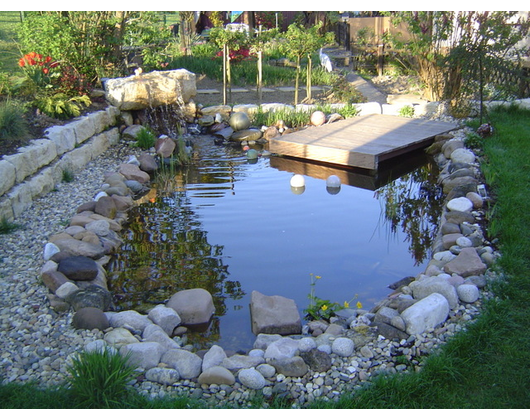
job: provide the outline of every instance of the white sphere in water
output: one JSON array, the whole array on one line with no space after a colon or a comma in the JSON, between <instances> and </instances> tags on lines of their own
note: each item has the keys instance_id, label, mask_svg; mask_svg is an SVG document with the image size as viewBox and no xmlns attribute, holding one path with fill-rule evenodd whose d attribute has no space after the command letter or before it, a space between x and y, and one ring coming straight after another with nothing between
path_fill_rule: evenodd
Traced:
<instances>
[{"instance_id":1,"label":"white sphere in water","mask_svg":"<svg viewBox=\"0 0 530 420\"><path fill-rule=\"evenodd\" d=\"M326 186L329 187L333 188L337 188L341 186L341 182L339 177L335 175L331 175L327 178L326 182Z\"/></svg>"},{"instance_id":2,"label":"white sphere in water","mask_svg":"<svg viewBox=\"0 0 530 420\"><path fill-rule=\"evenodd\" d=\"M305 180L303 176L299 174L295 174L291 179L290 182L291 187L297 188L300 187L304 187L305 185Z\"/></svg>"}]
</instances>

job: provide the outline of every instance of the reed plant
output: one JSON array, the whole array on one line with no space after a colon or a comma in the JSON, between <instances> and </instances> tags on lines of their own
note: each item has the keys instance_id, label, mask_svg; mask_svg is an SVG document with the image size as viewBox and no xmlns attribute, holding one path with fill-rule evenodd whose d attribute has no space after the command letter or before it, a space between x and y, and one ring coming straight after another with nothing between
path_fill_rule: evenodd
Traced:
<instances>
[{"instance_id":1,"label":"reed plant","mask_svg":"<svg viewBox=\"0 0 530 420\"><path fill-rule=\"evenodd\" d=\"M24 115L25 109L19 102L8 100L0 103L0 141L4 140L9 141L25 139L29 136L29 127Z\"/></svg>"},{"instance_id":2,"label":"reed plant","mask_svg":"<svg viewBox=\"0 0 530 420\"><path fill-rule=\"evenodd\" d=\"M130 391L128 382L134 378L135 367L130 361L129 355L123 356L115 350L105 347L99 351L82 352L72 357L72 365L68 368L70 389L73 396L80 408L110 408L122 406L122 401L127 398Z\"/></svg>"}]
</instances>

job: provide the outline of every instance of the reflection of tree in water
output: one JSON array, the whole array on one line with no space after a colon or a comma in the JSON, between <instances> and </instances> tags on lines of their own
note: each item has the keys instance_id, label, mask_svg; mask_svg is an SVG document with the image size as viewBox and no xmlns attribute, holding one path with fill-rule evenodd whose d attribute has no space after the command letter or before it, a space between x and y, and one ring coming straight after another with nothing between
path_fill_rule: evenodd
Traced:
<instances>
[{"instance_id":1,"label":"reflection of tree in water","mask_svg":"<svg viewBox=\"0 0 530 420\"><path fill-rule=\"evenodd\" d=\"M396 235L399 225L406 236L410 251L415 260L415 265L421 264L427 257L427 251L431 248L435 238L438 221L440 216L443 193L437 184L437 172L435 164L430 163L376 190L374 196L380 200L382 208L382 218L384 223L389 223L391 233Z\"/></svg>"},{"instance_id":2,"label":"reflection of tree in water","mask_svg":"<svg viewBox=\"0 0 530 420\"><path fill-rule=\"evenodd\" d=\"M240 299L244 293L239 282L228 280L228 266L222 263L223 246L208 244L207 232L203 230L197 216L191 208L186 191L174 191L170 193L159 191L158 198L150 200L132 210L129 215L129 227L120 253L116 255L109 265L111 289L115 295L115 304L118 310L132 309L144 312L157 304L164 303L175 293L181 290L196 288L207 289L213 296L216 313L204 338L215 340L219 333L219 317L226 313L225 298Z\"/></svg>"}]
</instances>

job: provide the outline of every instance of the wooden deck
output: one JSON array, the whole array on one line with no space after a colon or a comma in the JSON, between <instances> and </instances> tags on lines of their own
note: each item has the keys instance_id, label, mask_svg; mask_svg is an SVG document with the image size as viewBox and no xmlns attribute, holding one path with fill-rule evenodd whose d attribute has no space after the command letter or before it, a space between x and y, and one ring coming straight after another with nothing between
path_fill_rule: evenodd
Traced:
<instances>
[{"instance_id":1,"label":"wooden deck","mask_svg":"<svg viewBox=\"0 0 530 420\"><path fill-rule=\"evenodd\" d=\"M455 124L437 121L407 118L388 115L375 114L351 118L318 127L312 127L269 140L269 151L276 154L332 164L376 170L381 162L430 145L436 135L445 133L457 128Z\"/></svg>"}]
</instances>

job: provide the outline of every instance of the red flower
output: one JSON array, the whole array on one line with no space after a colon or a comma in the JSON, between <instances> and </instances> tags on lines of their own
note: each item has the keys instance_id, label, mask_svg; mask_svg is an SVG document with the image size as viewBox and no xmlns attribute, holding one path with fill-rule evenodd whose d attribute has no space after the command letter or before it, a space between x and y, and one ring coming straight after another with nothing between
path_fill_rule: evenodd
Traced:
<instances>
[{"instance_id":1,"label":"red flower","mask_svg":"<svg viewBox=\"0 0 530 420\"><path fill-rule=\"evenodd\" d=\"M49 70L48 68L44 67L42 70L44 74L48 74Z\"/></svg>"},{"instance_id":2,"label":"red flower","mask_svg":"<svg viewBox=\"0 0 530 420\"><path fill-rule=\"evenodd\" d=\"M24 67L26 64L26 60L24 58L20 58L18 62L18 64L20 67Z\"/></svg>"}]
</instances>

